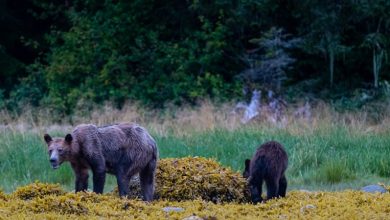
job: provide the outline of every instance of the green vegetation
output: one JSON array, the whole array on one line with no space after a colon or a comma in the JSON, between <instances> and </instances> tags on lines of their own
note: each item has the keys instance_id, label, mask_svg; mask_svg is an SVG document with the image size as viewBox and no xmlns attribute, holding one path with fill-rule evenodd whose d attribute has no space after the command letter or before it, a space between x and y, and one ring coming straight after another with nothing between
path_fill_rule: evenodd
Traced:
<instances>
[{"instance_id":1,"label":"green vegetation","mask_svg":"<svg viewBox=\"0 0 390 220\"><path fill-rule=\"evenodd\" d=\"M148 128L158 143L161 158L196 156L214 158L222 164L240 172L243 168L243 161L251 156L257 147L262 143L268 140L276 140L284 144L289 156L289 167L287 173L290 189L326 189L335 190L349 188L359 188L367 184L382 182L389 184L390 170L390 162L388 158L390 151L390 131L388 117L384 116L379 124L371 124L360 115L345 114L341 115L322 106L312 111L316 113L310 122L289 116L289 122L284 126L279 126L263 121L255 121L247 125L242 125L232 116L227 113L223 114L217 107L209 104L203 104L200 109L184 109L177 111L174 119L167 116L160 118L150 117L151 113L143 112L139 109L135 112L128 109L121 112L113 112L108 108L103 112L91 112L100 117L92 119L81 118L86 121L101 124L107 124L132 118ZM45 131L53 135L63 136L67 132L71 131L71 126L62 126L54 127L47 125L24 127L17 121L15 125L10 123L8 128L0 128L0 172L3 176L0 180L0 185L5 191L10 192L18 186L27 184L38 180L44 182L59 183L69 190L73 189L73 174L68 164L55 171L50 169L46 148L42 136ZM117 185L114 177L110 177L105 191L110 191ZM51 118L47 117L39 119L45 121Z\"/></svg>"}]
</instances>

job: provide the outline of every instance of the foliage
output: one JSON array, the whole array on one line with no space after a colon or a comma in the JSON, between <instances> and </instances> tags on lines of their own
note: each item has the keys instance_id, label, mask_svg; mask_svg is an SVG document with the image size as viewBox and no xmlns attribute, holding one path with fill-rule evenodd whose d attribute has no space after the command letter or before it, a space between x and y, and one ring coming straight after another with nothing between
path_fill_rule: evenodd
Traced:
<instances>
[{"instance_id":1,"label":"foliage","mask_svg":"<svg viewBox=\"0 0 390 220\"><path fill-rule=\"evenodd\" d=\"M352 172L345 166L347 162L339 161L328 161L321 165L321 166L316 177L317 178L319 182L326 182L334 184L337 183L350 179L352 179Z\"/></svg>"},{"instance_id":2,"label":"foliage","mask_svg":"<svg viewBox=\"0 0 390 220\"><path fill-rule=\"evenodd\" d=\"M53 30L48 39L52 46L46 60L49 65L39 68L46 80L49 94L46 99L49 105L61 111L68 111L75 106L80 99L91 100L98 103L108 99L120 104L129 99L138 99L150 104L160 105L169 100L177 103L184 100L193 102L202 97L226 97L234 93L234 82L227 81L234 72L230 71L226 72L215 68L217 63L221 63L225 59L223 52L231 49L227 43L229 37L227 28L222 24L222 16L212 23L209 19L194 7L187 13L182 15L195 23L200 23L197 27L183 26L182 34L178 34L176 30L167 26L180 26L177 20L172 24L164 19L153 19L151 13L171 14L178 7L183 7L185 3L177 2L167 9L161 8L159 1L151 1L147 4L136 2L129 3L123 2L114 3L106 1L102 9L95 11L77 10L71 9L68 14L72 27L69 31L62 32ZM196 38L189 38L187 28L192 28L191 32Z\"/></svg>"},{"instance_id":3,"label":"foliage","mask_svg":"<svg viewBox=\"0 0 390 220\"><path fill-rule=\"evenodd\" d=\"M285 51L297 47L300 40L298 39L287 39L288 35L282 32L284 30L273 27L268 31L259 39L251 39L250 42L258 45L260 47L256 49L247 58L250 68L241 74L247 83L258 83L269 89L280 91L282 82L286 79L286 70L296 61Z\"/></svg>"},{"instance_id":4,"label":"foliage","mask_svg":"<svg viewBox=\"0 0 390 220\"><path fill-rule=\"evenodd\" d=\"M143 1L70 1L28 0L8 1L0 5L1 15L0 30L8 34L0 36L0 82L1 106L20 111L23 105L43 106L62 115L71 114L74 108L82 103L101 103L112 100L120 107L128 100L137 100L147 105L160 107L168 103L195 103L202 98L229 100L239 97L242 85L248 82L237 77L249 67L242 58L257 54L254 66L260 71L262 76L267 72L277 78L277 87L292 87L313 80L320 81L305 92L315 96L334 100L336 96L348 99L344 95L360 89L380 88L381 81L390 79L388 53L390 45L388 41L390 20L389 14L390 4L387 0L369 1L365 0L329 1L261 1L253 0L225 1L159 1L155 0ZM299 47L280 50L285 46L274 47L266 41L278 36L283 40L280 30L289 35L284 42L294 39L300 39ZM254 80L252 87L268 87L268 81ZM296 96L301 97L301 91L290 89ZM263 38L254 44L252 39ZM276 68L270 66L277 64Z\"/></svg>"},{"instance_id":5,"label":"foliage","mask_svg":"<svg viewBox=\"0 0 390 220\"><path fill-rule=\"evenodd\" d=\"M363 42L362 41L362 46L368 48L372 50L372 70L374 78L374 87L378 89L379 83L379 75L381 71L384 62L387 57L387 52L389 48L390 41L384 34L390 27L390 17L387 12L390 10L390 3L387 1L378 1L376 2L362 1L361 11L364 15L369 20Z\"/></svg>"}]
</instances>

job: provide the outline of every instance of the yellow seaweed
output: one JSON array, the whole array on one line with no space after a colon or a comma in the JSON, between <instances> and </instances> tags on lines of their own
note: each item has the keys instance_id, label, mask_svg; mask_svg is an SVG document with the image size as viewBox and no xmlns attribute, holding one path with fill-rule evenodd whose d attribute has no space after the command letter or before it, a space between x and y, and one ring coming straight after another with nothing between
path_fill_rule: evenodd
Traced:
<instances>
[{"instance_id":1,"label":"yellow seaweed","mask_svg":"<svg viewBox=\"0 0 390 220\"><path fill-rule=\"evenodd\" d=\"M238 173L234 172L228 168L222 167L219 163L214 160L200 157L184 157L186 158L174 159L163 159L159 161L156 176L156 193L158 198L177 201L199 199L216 202L216 203L225 202L243 202L247 200L249 194L246 188L246 180Z\"/></svg>"},{"instance_id":2,"label":"yellow seaweed","mask_svg":"<svg viewBox=\"0 0 390 220\"><path fill-rule=\"evenodd\" d=\"M150 219L208 219L212 220L221 219L388 219L390 212L390 193L367 193L360 191L323 192L289 191L285 198L276 199L255 205L243 201L246 196L238 194L245 189L245 183L239 178L239 174L233 172L229 169L221 168L218 163L208 159L200 158L185 158L181 159L173 159L161 160L157 178L157 184L168 184L157 187L161 198L150 203L132 199L120 198L116 195L110 194L98 195L92 192L66 193L56 184L46 184L37 182L19 188L9 195L0 192L0 219ZM219 203L213 202L217 198L225 202ZM234 191L228 184L238 187ZM185 192L192 196L184 195L179 194Z\"/></svg>"},{"instance_id":3,"label":"yellow seaweed","mask_svg":"<svg viewBox=\"0 0 390 220\"><path fill-rule=\"evenodd\" d=\"M65 193L65 191L61 188L59 184L44 184L37 181L37 182L34 183L27 186L17 188L13 194L12 195L12 196L20 199L27 200L37 197L43 197L47 195L61 195Z\"/></svg>"},{"instance_id":4,"label":"yellow seaweed","mask_svg":"<svg viewBox=\"0 0 390 220\"><path fill-rule=\"evenodd\" d=\"M161 159L158 163L156 174L156 185L155 198L173 201L179 201L199 199L217 203L228 202L244 202L249 201L249 192L246 185L246 181L239 173L235 172L228 168L222 166L214 160L201 157L185 157L183 158L175 158ZM141 193L138 176L130 182L130 194L129 198L141 198ZM119 195L116 188L111 195Z\"/></svg>"}]
</instances>

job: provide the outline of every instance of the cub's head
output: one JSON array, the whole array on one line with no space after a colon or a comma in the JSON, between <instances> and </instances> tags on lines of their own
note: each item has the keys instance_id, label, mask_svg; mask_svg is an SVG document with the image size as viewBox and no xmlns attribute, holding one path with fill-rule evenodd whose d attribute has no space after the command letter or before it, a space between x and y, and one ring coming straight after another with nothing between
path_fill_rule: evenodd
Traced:
<instances>
[{"instance_id":1,"label":"cub's head","mask_svg":"<svg viewBox=\"0 0 390 220\"><path fill-rule=\"evenodd\" d=\"M68 160L70 153L70 147L73 139L71 134L67 134L64 138L53 138L49 135L45 133L44 138L44 139L48 146L48 152L50 160L50 163L53 169L57 169L64 161Z\"/></svg>"},{"instance_id":2,"label":"cub's head","mask_svg":"<svg viewBox=\"0 0 390 220\"><path fill-rule=\"evenodd\" d=\"M250 174L250 159L246 159L245 162L245 168L243 173L243 177L247 179L249 178Z\"/></svg>"}]
</instances>

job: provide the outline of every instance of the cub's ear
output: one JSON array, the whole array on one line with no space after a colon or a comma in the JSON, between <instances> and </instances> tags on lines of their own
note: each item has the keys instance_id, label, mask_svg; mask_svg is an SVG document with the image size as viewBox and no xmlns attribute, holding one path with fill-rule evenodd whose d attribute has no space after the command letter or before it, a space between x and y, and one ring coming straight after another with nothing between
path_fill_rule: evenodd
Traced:
<instances>
[{"instance_id":1,"label":"cub's ear","mask_svg":"<svg viewBox=\"0 0 390 220\"><path fill-rule=\"evenodd\" d=\"M73 139L72 135L71 134L67 134L65 137L65 142L69 144L71 144L71 143Z\"/></svg>"},{"instance_id":2,"label":"cub's ear","mask_svg":"<svg viewBox=\"0 0 390 220\"><path fill-rule=\"evenodd\" d=\"M249 169L250 163L250 159L246 159L245 162L245 168L246 170Z\"/></svg>"},{"instance_id":3,"label":"cub's ear","mask_svg":"<svg viewBox=\"0 0 390 220\"><path fill-rule=\"evenodd\" d=\"M44 134L44 139L47 144L49 144L52 140L51 136L48 134Z\"/></svg>"}]
</instances>

